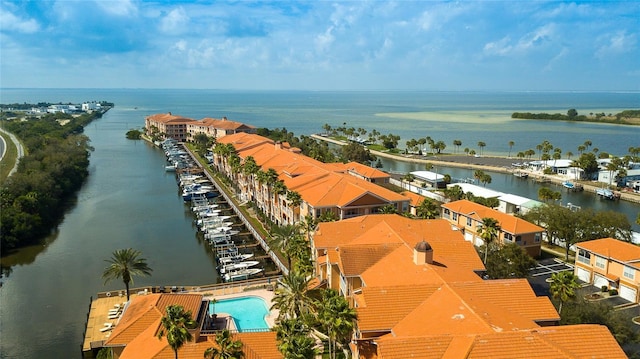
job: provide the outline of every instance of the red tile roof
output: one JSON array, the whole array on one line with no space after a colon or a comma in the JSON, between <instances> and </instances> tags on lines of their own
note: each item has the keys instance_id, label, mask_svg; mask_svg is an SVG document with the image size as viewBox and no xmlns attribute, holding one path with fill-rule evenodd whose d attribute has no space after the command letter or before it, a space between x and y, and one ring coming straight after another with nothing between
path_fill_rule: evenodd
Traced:
<instances>
[{"instance_id":1,"label":"red tile roof","mask_svg":"<svg viewBox=\"0 0 640 359\"><path fill-rule=\"evenodd\" d=\"M606 258L610 258L623 263L640 261L640 246L612 238L604 238L600 239L587 241L576 244L577 247L582 248Z\"/></svg>"},{"instance_id":2,"label":"red tile roof","mask_svg":"<svg viewBox=\"0 0 640 359\"><path fill-rule=\"evenodd\" d=\"M452 211L472 218L478 221L482 221L483 218L492 218L498 221L502 230L512 234L520 234L542 232L544 229L523 219L495 210L468 200L459 200L453 202L442 204L442 208L446 208Z\"/></svg>"}]
</instances>

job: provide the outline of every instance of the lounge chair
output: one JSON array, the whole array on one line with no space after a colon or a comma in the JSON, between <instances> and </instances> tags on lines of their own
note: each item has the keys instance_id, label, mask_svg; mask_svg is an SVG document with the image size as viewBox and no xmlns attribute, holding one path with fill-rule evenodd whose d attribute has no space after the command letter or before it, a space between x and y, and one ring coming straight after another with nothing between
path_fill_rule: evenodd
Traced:
<instances>
[{"instance_id":1,"label":"lounge chair","mask_svg":"<svg viewBox=\"0 0 640 359\"><path fill-rule=\"evenodd\" d=\"M99 332L103 332L113 329L114 326L113 323L105 323L105 326L99 330L101 331Z\"/></svg>"},{"instance_id":2,"label":"lounge chair","mask_svg":"<svg viewBox=\"0 0 640 359\"><path fill-rule=\"evenodd\" d=\"M110 319L115 319L119 318L120 314L121 313L117 313L113 314L109 314L107 318Z\"/></svg>"}]
</instances>

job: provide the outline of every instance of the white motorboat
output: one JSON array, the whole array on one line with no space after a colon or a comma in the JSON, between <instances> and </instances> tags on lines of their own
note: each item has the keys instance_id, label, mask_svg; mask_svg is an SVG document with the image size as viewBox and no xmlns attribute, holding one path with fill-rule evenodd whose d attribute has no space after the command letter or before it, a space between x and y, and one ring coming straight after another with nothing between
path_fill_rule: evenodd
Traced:
<instances>
[{"instance_id":1,"label":"white motorboat","mask_svg":"<svg viewBox=\"0 0 640 359\"><path fill-rule=\"evenodd\" d=\"M230 250L227 252L234 252L235 254L227 256L222 255L218 257L218 260L221 265L224 265L229 264L235 262L241 262L253 257L254 255L253 253L239 254L236 249L234 250Z\"/></svg>"},{"instance_id":2,"label":"white motorboat","mask_svg":"<svg viewBox=\"0 0 640 359\"><path fill-rule=\"evenodd\" d=\"M261 268L243 268L245 269L240 269L235 271L231 271L225 274L224 273L224 278L228 283L228 281L241 280L246 279L263 271L263 269Z\"/></svg>"},{"instance_id":3,"label":"white motorboat","mask_svg":"<svg viewBox=\"0 0 640 359\"><path fill-rule=\"evenodd\" d=\"M261 262L253 260L255 261L234 262L224 265L220 267L220 273L224 274L243 269L253 267L259 264Z\"/></svg>"}]
</instances>

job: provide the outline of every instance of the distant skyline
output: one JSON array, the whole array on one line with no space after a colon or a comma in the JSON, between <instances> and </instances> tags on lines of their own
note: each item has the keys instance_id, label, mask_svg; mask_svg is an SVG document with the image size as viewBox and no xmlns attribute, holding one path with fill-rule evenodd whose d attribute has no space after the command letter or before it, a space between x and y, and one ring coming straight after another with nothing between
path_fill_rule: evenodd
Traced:
<instances>
[{"instance_id":1,"label":"distant skyline","mask_svg":"<svg viewBox=\"0 0 640 359\"><path fill-rule=\"evenodd\" d=\"M271 90L438 90L454 91L477 90L531 91L640 91L640 1L569 2L551 1L275 1L152 1L116 0L0 1L0 88L171 88Z\"/></svg>"}]
</instances>

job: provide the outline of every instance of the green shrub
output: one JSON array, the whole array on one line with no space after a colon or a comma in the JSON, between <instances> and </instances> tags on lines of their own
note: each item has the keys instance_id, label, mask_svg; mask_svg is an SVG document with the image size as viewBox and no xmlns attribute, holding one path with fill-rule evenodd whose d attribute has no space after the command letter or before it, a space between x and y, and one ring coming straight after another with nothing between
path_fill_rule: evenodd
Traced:
<instances>
[{"instance_id":1,"label":"green shrub","mask_svg":"<svg viewBox=\"0 0 640 359\"><path fill-rule=\"evenodd\" d=\"M608 286L604 285L601 287L601 291L603 292L607 292L608 290Z\"/></svg>"}]
</instances>

